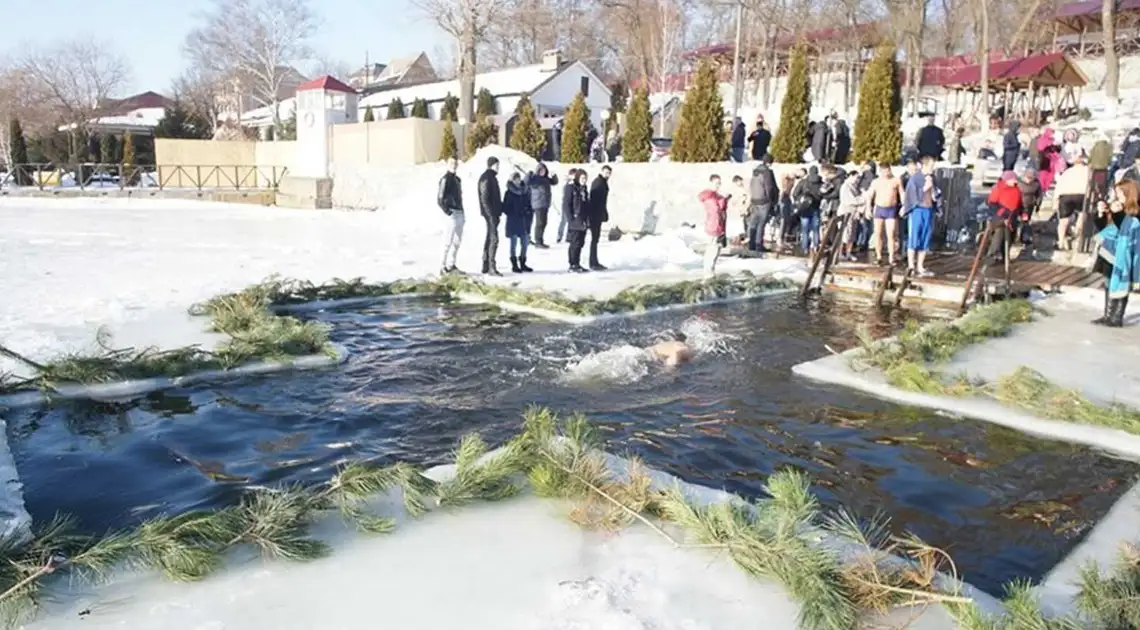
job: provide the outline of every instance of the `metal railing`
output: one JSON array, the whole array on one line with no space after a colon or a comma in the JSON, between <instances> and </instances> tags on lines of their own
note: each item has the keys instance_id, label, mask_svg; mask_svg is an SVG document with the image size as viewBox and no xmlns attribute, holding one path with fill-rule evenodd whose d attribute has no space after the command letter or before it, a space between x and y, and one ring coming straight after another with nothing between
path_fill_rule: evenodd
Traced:
<instances>
[{"instance_id":1,"label":"metal railing","mask_svg":"<svg viewBox=\"0 0 1140 630\"><path fill-rule=\"evenodd\" d=\"M73 189L82 190L172 189L177 190L276 190L288 171L286 167L199 165L177 165L141 166L96 163L56 164L15 164L0 172L0 188L7 190L23 188L53 191Z\"/></svg>"}]
</instances>

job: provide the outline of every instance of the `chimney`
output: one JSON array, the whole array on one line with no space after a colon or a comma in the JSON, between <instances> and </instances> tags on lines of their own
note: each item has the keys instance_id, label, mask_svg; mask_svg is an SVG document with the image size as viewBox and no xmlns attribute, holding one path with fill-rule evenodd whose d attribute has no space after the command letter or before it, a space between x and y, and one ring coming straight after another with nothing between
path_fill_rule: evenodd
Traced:
<instances>
[{"instance_id":1,"label":"chimney","mask_svg":"<svg viewBox=\"0 0 1140 630\"><path fill-rule=\"evenodd\" d=\"M560 49L554 49L543 52L542 56L542 71L552 72L556 71L562 66L562 54Z\"/></svg>"}]
</instances>

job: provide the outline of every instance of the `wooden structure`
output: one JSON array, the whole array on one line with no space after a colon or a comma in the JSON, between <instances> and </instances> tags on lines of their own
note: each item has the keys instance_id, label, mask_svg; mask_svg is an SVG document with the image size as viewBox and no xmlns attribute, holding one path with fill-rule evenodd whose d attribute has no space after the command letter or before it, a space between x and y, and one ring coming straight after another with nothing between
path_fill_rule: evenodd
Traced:
<instances>
[{"instance_id":1,"label":"wooden structure","mask_svg":"<svg viewBox=\"0 0 1140 630\"><path fill-rule=\"evenodd\" d=\"M1103 56L1104 50L1102 31L1102 2L1098 0L1080 0L1060 5L1053 15L1053 46L1055 51L1065 52L1079 58ZM1119 55L1130 55L1140 52L1140 0L1117 0L1115 8L1116 50Z\"/></svg>"},{"instance_id":2,"label":"wooden structure","mask_svg":"<svg viewBox=\"0 0 1140 630\"><path fill-rule=\"evenodd\" d=\"M1012 116L1037 125L1042 112L1064 113L1076 111L1079 105L1079 92L1088 82L1087 77L1064 52L1039 54L988 62L988 84L992 110L1002 110L1006 119ZM947 94L948 110L967 111L973 116L981 107L981 64L973 64L962 68L942 80L952 92ZM953 97L953 104L948 103Z\"/></svg>"}]
</instances>

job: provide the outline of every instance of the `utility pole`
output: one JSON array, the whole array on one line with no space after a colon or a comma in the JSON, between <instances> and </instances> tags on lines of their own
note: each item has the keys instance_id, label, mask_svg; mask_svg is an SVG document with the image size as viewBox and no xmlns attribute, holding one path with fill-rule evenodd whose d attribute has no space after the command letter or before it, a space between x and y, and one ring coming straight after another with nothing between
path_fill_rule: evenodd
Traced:
<instances>
[{"instance_id":1,"label":"utility pole","mask_svg":"<svg viewBox=\"0 0 1140 630\"><path fill-rule=\"evenodd\" d=\"M734 88L733 97L733 118L738 117L741 103L741 61L742 27L744 7L744 0L737 0L736 5L736 21L734 51L733 78L733 84Z\"/></svg>"}]
</instances>

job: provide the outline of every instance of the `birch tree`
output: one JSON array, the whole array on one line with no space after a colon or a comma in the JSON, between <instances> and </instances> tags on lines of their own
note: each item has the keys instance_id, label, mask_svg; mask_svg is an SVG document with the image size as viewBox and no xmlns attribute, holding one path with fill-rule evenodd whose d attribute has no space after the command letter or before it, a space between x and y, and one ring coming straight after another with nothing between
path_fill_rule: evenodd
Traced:
<instances>
[{"instance_id":1,"label":"birch tree","mask_svg":"<svg viewBox=\"0 0 1140 630\"><path fill-rule=\"evenodd\" d=\"M306 0L212 0L212 7L200 16L202 23L190 32L183 48L191 63L219 77L228 79L249 90L260 106L271 106L275 130L280 131L283 123L278 110L279 94L284 81L291 72L290 64L312 57L309 42L317 29L318 19Z\"/></svg>"},{"instance_id":2,"label":"birch tree","mask_svg":"<svg viewBox=\"0 0 1140 630\"><path fill-rule=\"evenodd\" d=\"M1119 79L1120 67L1115 45L1116 41L1115 16L1115 0L1103 0L1101 14L1103 37L1104 58L1106 67L1105 84L1104 82L1106 97L1115 104L1119 99Z\"/></svg>"},{"instance_id":3,"label":"birch tree","mask_svg":"<svg viewBox=\"0 0 1140 630\"><path fill-rule=\"evenodd\" d=\"M219 98L223 87L223 83L220 78L201 68L191 68L175 79L172 88L172 96L182 103L187 109L208 122L215 134L220 125L221 103Z\"/></svg>"},{"instance_id":4,"label":"birch tree","mask_svg":"<svg viewBox=\"0 0 1140 630\"><path fill-rule=\"evenodd\" d=\"M442 30L456 40L459 52L458 69L460 89L458 108L459 122L464 123L472 120L478 45L485 41L490 27L501 14L503 7L501 0L413 0L413 4Z\"/></svg>"}]
</instances>

